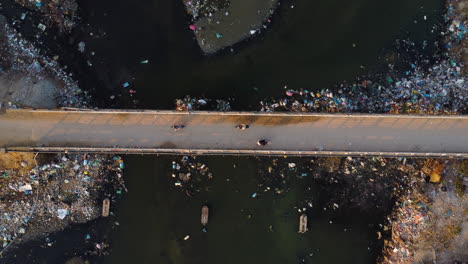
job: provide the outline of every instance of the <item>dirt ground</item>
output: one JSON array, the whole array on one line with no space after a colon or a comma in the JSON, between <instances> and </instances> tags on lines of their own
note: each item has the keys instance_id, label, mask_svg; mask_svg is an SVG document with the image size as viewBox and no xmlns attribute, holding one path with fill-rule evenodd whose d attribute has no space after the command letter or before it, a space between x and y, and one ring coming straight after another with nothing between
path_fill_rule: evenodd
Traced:
<instances>
[{"instance_id":1,"label":"dirt ground","mask_svg":"<svg viewBox=\"0 0 468 264\"><path fill-rule=\"evenodd\" d=\"M25 172L29 172L35 165L34 157L35 155L36 154L32 153L10 152L12 153L8 153L0 154L0 170L17 170ZM26 166L22 166L23 161L24 162L28 163L27 164Z\"/></svg>"}]
</instances>

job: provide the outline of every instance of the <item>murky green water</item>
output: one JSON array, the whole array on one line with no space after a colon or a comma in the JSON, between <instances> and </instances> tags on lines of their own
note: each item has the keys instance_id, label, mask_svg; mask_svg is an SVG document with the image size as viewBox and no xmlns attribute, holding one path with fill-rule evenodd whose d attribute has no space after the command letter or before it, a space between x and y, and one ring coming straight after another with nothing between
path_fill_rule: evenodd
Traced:
<instances>
[{"instance_id":1,"label":"murky green water","mask_svg":"<svg viewBox=\"0 0 468 264\"><path fill-rule=\"evenodd\" d=\"M368 218L357 210L348 210L344 208L334 210L329 208L328 199L332 194L325 191L311 175L303 178L290 177L290 190L286 194L277 195L270 192L264 193L258 190L257 185L263 181L258 175L258 162L255 158L217 157L202 158L214 174L209 190L190 198L172 183L171 175L171 162L175 157L129 156L127 160L127 171L129 192L126 199L122 202L119 220L121 227L112 237L114 245L113 252L104 263L300 263L347 263L373 263L378 245L374 229L368 225L375 224L375 217ZM298 234L299 208L308 207L305 200L312 200L313 207L307 210L310 230L304 234ZM207 203L210 208L210 216L206 233L200 223L201 207ZM257 198L251 198L254 192L258 193ZM191 237L187 240L182 239L187 235ZM326 206L328 210L322 210Z\"/></svg>"}]
</instances>

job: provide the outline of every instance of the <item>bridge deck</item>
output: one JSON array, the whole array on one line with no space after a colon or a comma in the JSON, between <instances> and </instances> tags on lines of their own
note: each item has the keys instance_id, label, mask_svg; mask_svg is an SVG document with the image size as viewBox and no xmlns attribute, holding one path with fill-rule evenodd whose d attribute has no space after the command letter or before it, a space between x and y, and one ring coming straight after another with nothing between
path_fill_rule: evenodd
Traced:
<instances>
[{"instance_id":1,"label":"bridge deck","mask_svg":"<svg viewBox=\"0 0 468 264\"><path fill-rule=\"evenodd\" d=\"M157 153L184 153L191 152L209 154L308 155L326 154L337 155L361 154L368 155L394 155L441 156L445 155L468 157L468 116L416 116L370 115L253 113L240 112L186 112L164 111L58 111L36 110L8 110L0 116L0 148L5 148L9 151L21 150L38 151L109 151ZM255 145L258 139L267 139L272 143L264 147ZM233 128L240 123L250 124L250 128L243 131ZM187 127L177 132L170 127L175 124L183 124Z\"/></svg>"}]
</instances>

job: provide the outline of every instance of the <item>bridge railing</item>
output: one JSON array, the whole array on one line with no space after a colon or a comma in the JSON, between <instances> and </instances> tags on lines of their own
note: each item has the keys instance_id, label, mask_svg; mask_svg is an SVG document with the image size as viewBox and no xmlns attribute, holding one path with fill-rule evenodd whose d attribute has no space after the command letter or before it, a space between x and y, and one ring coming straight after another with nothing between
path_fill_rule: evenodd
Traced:
<instances>
[{"instance_id":1,"label":"bridge railing","mask_svg":"<svg viewBox=\"0 0 468 264\"><path fill-rule=\"evenodd\" d=\"M97 148L75 147L15 147L11 148L4 148L2 152L29 152L52 153L58 153L62 152L67 153L103 153L126 154L148 154L171 155L224 155L247 156L257 155L264 156L372 156L395 157L403 157L426 158L432 157L447 158L468 158L468 153L427 153L405 152L368 152L346 151L292 151L270 150L242 150L202 149L175 149L145 148Z\"/></svg>"}]
</instances>

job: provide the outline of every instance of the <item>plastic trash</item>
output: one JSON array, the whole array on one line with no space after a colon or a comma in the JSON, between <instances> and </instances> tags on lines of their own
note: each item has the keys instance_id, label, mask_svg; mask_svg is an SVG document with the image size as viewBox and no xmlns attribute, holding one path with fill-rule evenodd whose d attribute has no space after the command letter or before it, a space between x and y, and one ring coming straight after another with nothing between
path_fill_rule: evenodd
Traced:
<instances>
[{"instance_id":1,"label":"plastic trash","mask_svg":"<svg viewBox=\"0 0 468 264\"><path fill-rule=\"evenodd\" d=\"M46 26L43 24L39 23L38 26L39 29L43 31L47 30L46 29Z\"/></svg>"},{"instance_id":2,"label":"plastic trash","mask_svg":"<svg viewBox=\"0 0 468 264\"><path fill-rule=\"evenodd\" d=\"M251 196L252 198L256 198L257 197L257 193L253 193Z\"/></svg>"},{"instance_id":3,"label":"plastic trash","mask_svg":"<svg viewBox=\"0 0 468 264\"><path fill-rule=\"evenodd\" d=\"M193 24L188 27L193 31L195 31L197 29L196 25L193 25Z\"/></svg>"},{"instance_id":4,"label":"plastic trash","mask_svg":"<svg viewBox=\"0 0 468 264\"><path fill-rule=\"evenodd\" d=\"M27 185L20 186L18 190L21 192L30 191L32 190L32 188L31 184L25 184Z\"/></svg>"},{"instance_id":5,"label":"plastic trash","mask_svg":"<svg viewBox=\"0 0 468 264\"><path fill-rule=\"evenodd\" d=\"M68 214L69 213L68 210L64 209L58 209L58 218L60 219L64 219Z\"/></svg>"},{"instance_id":6,"label":"plastic trash","mask_svg":"<svg viewBox=\"0 0 468 264\"><path fill-rule=\"evenodd\" d=\"M82 41L78 43L78 51L82 53L85 51L86 44Z\"/></svg>"}]
</instances>

